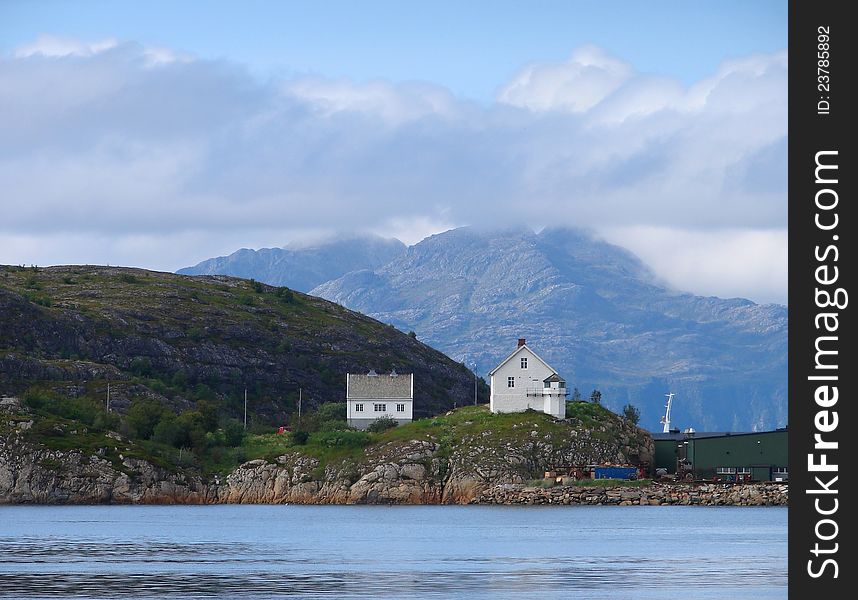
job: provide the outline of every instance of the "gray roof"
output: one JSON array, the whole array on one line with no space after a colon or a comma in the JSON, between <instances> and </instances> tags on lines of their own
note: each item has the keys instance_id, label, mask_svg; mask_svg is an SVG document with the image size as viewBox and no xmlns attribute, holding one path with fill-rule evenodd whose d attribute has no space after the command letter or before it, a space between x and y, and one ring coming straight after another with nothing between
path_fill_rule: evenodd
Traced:
<instances>
[{"instance_id":1,"label":"gray roof","mask_svg":"<svg viewBox=\"0 0 858 600\"><path fill-rule=\"evenodd\" d=\"M413 374L381 374L377 375L361 374L348 374L347 375L347 399L412 399L412 384Z\"/></svg>"},{"instance_id":2,"label":"gray roof","mask_svg":"<svg viewBox=\"0 0 858 600\"><path fill-rule=\"evenodd\" d=\"M695 431L690 437L697 439L702 439L720 437L726 437L768 434L782 432L788 430L785 428L779 428L774 430L751 432L701 432ZM682 441L689 438L682 432L659 433L651 433L651 436L655 441L668 440Z\"/></svg>"},{"instance_id":3,"label":"gray roof","mask_svg":"<svg viewBox=\"0 0 858 600\"><path fill-rule=\"evenodd\" d=\"M556 373L555 373L544 379L544 382L564 382L565 384L565 380Z\"/></svg>"}]
</instances>

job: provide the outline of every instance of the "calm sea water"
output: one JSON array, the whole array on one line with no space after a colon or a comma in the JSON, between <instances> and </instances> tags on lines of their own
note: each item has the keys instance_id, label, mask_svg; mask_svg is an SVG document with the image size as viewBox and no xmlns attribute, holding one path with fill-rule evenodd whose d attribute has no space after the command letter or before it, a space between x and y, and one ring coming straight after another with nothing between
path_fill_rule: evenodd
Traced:
<instances>
[{"instance_id":1,"label":"calm sea water","mask_svg":"<svg viewBox=\"0 0 858 600\"><path fill-rule=\"evenodd\" d=\"M611 599L748 599L786 598L787 512L782 508L655 507L383 507L226 505L222 506L166 506L0 507L0 598L326 598Z\"/></svg>"}]
</instances>

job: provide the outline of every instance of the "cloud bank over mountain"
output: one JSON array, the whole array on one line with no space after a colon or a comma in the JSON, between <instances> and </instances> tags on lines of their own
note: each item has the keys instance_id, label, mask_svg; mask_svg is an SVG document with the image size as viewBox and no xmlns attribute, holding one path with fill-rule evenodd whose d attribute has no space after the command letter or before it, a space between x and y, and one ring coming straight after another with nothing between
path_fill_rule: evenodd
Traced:
<instances>
[{"instance_id":1,"label":"cloud bank over mountain","mask_svg":"<svg viewBox=\"0 0 858 600\"><path fill-rule=\"evenodd\" d=\"M425 82L354 81L313 76L261 80L241 65L221 60L203 60L173 50L114 40L87 41L44 36L0 58L0 177L4 217L0 223L0 262L38 264L81 262L139 265L170 270L243 247L277 246L338 231L371 232L412 242L457 225L544 227L558 225L586 226L640 254L671 284L694 292L746 296L759 301L786 301L786 236L787 62L786 51L727 60L714 74L692 85L638 72L630 62L594 45L576 48L565 63L526 65L508 81L499 83L496 101L487 106L458 97L445 88Z\"/></svg>"}]
</instances>

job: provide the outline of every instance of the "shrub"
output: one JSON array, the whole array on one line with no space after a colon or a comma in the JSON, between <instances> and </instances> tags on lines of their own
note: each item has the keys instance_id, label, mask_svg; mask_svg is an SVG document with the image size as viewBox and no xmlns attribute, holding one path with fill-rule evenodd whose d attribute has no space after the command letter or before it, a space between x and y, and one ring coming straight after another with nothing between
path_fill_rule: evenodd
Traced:
<instances>
[{"instance_id":1,"label":"shrub","mask_svg":"<svg viewBox=\"0 0 858 600\"><path fill-rule=\"evenodd\" d=\"M180 435L180 429L176 421L176 416L168 412L162 416L162 418L155 427L152 438L156 442L172 446L179 447Z\"/></svg>"},{"instance_id":2,"label":"shrub","mask_svg":"<svg viewBox=\"0 0 858 600\"><path fill-rule=\"evenodd\" d=\"M130 363L130 367L131 372L138 376L147 377L151 375L152 371L151 360L147 357L136 356Z\"/></svg>"},{"instance_id":3,"label":"shrub","mask_svg":"<svg viewBox=\"0 0 858 600\"><path fill-rule=\"evenodd\" d=\"M250 279L250 282L251 286L255 293L260 294L264 292L264 285L261 283L253 279Z\"/></svg>"},{"instance_id":4,"label":"shrub","mask_svg":"<svg viewBox=\"0 0 858 600\"><path fill-rule=\"evenodd\" d=\"M309 437L309 433L303 430L299 430L292 433L292 443L295 445L303 445L307 443Z\"/></svg>"},{"instance_id":5,"label":"shrub","mask_svg":"<svg viewBox=\"0 0 858 600\"><path fill-rule=\"evenodd\" d=\"M319 431L340 431L349 430L350 428L346 420L331 420L322 422L319 427Z\"/></svg>"},{"instance_id":6,"label":"shrub","mask_svg":"<svg viewBox=\"0 0 858 600\"><path fill-rule=\"evenodd\" d=\"M320 422L339 420L346 420L346 402L327 402L320 405L316 412Z\"/></svg>"},{"instance_id":7,"label":"shrub","mask_svg":"<svg viewBox=\"0 0 858 600\"><path fill-rule=\"evenodd\" d=\"M218 412L216 404L207 400L198 400L195 404L196 411L195 412L199 414L199 418L198 422L199 426L207 432L215 431L218 427Z\"/></svg>"},{"instance_id":8,"label":"shrub","mask_svg":"<svg viewBox=\"0 0 858 600\"><path fill-rule=\"evenodd\" d=\"M640 410L631 404L626 404L623 409L623 416L630 422L635 425L637 425L639 421L640 417Z\"/></svg>"},{"instance_id":9,"label":"shrub","mask_svg":"<svg viewBox=\"0 0 858 600\"><path fill-rule=\"evenodd\" d=\"M232 447L240 446L244 440L245 432L243 425L237 419L228 419L223 423L222 428L224 435L226 445Z\"/></svg>"},{"instance_id":10,"label":"shrub","mask_svg":"<svg viewBox=\"0 0 858 600\"><path fill-rule=\"evenodd\" d=\"M294 293L290 289L286 287L278 287L275 292L275 295L283 302L288 303L292 303L295 299Z\"/></svg>"},{"instance_id":11,"label":"shrub","mask_svg":"<svg viewBox=\"0 0 858 600\"><path fill-rule=\"evenodd\" d=\"M398 422L390 416L383 416L376 419L367 427L367 431L374 433L380 433L392 428L398 427Z\"/></svg>"},{"instance_id":12,"label":"shrub","mask_svg":"<svg viewBox=\"0 0 858 600\"><path fill-rule=\"evenodd\" d=\"M143 439L148 439L152 438L156 427L161 420L166 410L162 403L156 400L148 399L136 399L132 401L125 417L125 422L132 437Z\"/></svg>"},{"instance_id":13,"label":"shrub","mask_svg":"<svg viewBox=\"0 0 858 600\"><path fill-rule=\"evenodd\" d=\"M101 411L97 413L93 422L93 428L104 431L117 431L120 427L121 421L120 417L117 413L104 411Z\"/></svg>"},{"instance_id":14,"label":"shrub","mask_svg":"<svg viewBox=\"0 0 858 600\"><path fill-rule=\"evenodd\" d=\"M366 432L356 431L331 431L317 434L315 440L320 445L330 447L363 447L369 444L371 440L370 436Z\"/></svg>"}]
</instances>

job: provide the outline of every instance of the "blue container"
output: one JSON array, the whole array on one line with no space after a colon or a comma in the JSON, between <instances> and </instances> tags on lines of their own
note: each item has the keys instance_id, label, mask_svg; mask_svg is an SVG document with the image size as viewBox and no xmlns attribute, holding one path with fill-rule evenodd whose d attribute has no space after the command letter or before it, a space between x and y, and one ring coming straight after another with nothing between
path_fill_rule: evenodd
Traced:
<instances>
[{"instance_id":1,"label":"blue container","mask_svg":"<svg viewBox=\"0 0 858 600\"><path fill-rule=\"evenodd\" d=\"M633 480L637 479L638 469L635 467L604 467L595 467L595 479L612 479Z\"/></svg>"}]
</instances>

